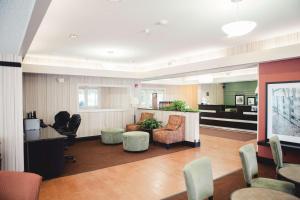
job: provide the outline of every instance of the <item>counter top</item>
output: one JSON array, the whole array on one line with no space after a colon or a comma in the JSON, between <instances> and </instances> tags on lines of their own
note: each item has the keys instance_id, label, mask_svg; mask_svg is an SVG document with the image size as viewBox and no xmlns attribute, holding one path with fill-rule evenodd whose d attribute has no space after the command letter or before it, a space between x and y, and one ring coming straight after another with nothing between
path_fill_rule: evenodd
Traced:
<instances>
[{"instance_id":1,"label":"counter top","mask_svg":"<svg viewBox=\"0 0 300 200\"><path fill-rule=\"evenodd\" d=\"M29 130L24 132L24 142L32 142L44 140L50 140L66 138L66 136L60 134L54 129L50 127L46 127L48 128L42 128L38 130Z\"/></svg>"},{"instance_id":2,"label":"counter top","mask_svg":"<svg viewBox=\"0 0 300 200\"><path fill-rule=\"evenodd\" d=\"M185 111L171 110L167 110L159 109L145 108L136 108L139 110L147 110L160 111L171 112L175 112L190 113L198 113L201 111L196 112L188 111L183 112Z\"/></svg>"}]
</instances>

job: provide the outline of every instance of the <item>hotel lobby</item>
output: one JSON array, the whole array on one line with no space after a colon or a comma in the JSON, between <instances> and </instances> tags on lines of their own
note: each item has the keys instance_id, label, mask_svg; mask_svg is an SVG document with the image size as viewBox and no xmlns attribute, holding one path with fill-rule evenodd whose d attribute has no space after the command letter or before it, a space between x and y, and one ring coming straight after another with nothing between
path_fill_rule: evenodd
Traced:
<instances>
[{"instance_id":1,"label":"hotel lobby","mask_svg":"<svg viewBox=\"0 0 300 200\"><path fill-rule=\"evenodd\" d=\"M261 1L239 0L206 0L202 1L164 0L92 0L86 1L54 0L0 1L0 178L0 200L111 200L159 199L170 200L237 200L300 199L300 0L265 0Z\"/></svg>"}]
</instances>

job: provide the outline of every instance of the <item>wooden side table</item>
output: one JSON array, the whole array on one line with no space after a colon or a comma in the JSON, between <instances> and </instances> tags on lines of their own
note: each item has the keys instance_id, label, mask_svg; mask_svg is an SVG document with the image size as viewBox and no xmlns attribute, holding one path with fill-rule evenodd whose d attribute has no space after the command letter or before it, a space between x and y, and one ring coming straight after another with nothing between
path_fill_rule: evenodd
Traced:
<instances>
[{"instance_id":1,"label":"wooden side table","mask_svg":"<svg viewBox=\"0 0 300 200\"><path fill-rule=\"evenodd\" d=\"M286 180L295 184L296 188L296 194L299 198L300 196L300 165L290 165L292 166L287 166L279 169L278 172L278 176L281 180L282 179Z\"/></svg>"}]
</instances>

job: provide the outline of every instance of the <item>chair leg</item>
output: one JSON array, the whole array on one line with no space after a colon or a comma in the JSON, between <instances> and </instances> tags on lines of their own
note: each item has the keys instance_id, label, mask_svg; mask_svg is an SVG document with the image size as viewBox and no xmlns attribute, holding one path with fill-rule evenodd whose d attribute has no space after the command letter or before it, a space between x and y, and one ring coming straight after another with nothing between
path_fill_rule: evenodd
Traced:
<instances>
[{"instance_id":1,"label":"chair leg","mask_svg":"<svg viewBox=\"0 0 300 200\"><path fill-rule=\"evenodd\" d=\"M64 157L66 161L72 161L74 164L76 161L76 160L74 156L70 155L65 155Z\"/></svg>"}]
</instances>

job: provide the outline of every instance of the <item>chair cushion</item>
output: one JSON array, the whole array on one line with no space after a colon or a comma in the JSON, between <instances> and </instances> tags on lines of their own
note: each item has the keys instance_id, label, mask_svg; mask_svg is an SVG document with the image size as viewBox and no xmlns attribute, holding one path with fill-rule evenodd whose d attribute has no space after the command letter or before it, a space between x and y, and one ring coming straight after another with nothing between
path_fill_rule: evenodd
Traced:
<instances>
[{"instance_id":1,"label":"chair cushion","mask_svg":"<svg viewBox=\"0 0 300 200\"><path fill-rule=\"evenodd\" d=\"M152 119L154 115L154 113L142 112L141 115L140 120L136 123L139 124L140 124L147 119Z\"/></svg>"},{"instance_id":2,"label":"chair cushion","mask_svg":"<svg viewBox=\"0 0 300 200\"><path fill-rule=\"evenodd\" d=\"M247 184L251 184L252 178L258 175L258 167L256 154L256 150L253 144L248 144L243 146L239 149L240 159L241 157L241 159L244 177L245 181Z\"/></svg>"},{"instance_id":3,"label":"chair cushion","mask_svg":"<svg viewBox=\"0 0 300 200\"><path fill-rule=\"evenodd\" d=\"M177 130L179 126L180 125L172 124L167 124L166 127L166 129L173 131Z\"/></svg>"},{"instance_id":4,"label":"chair cushion","mask_svg":"<svg viewBox=\"0 0 300 200\"><path fill-rule=\"evenodd\" d=\"M141 129L140 127L142 127L140 125L136 124L129 124L127 125L126 126L126 130L127 132L132 131L137 131Z\"/></svg>"},{"instance_id":5,"label":"chair cushion","mask_svg":"<svg viewBox=\"0 0 300 200\"><path fill-rule=\"evenodd\" d=\"M284 167L283 166L283 159L282 150L281 146L280 141L277 135L272 136L269 140L272 154L272 155L275 163L277 167L277 169Z\"/></svg>"},{"instance_id":6,"label":"chair cushion","mask_svg":"<svg viewBox=\"0 0 300 200\"><path fill-rule=\"evenodd\" d=\"M166 144L170 144L178 142L180 142L184 141L184 134L183 134L178 131L171 131L167 129L156 129L153 133L153 140L157 142Z\"/></svg>"},{"instance_id":7,"label":"chair cushion","mask_svg":"<svg viewBox=\"0 0 300 200\"><path fill-rule=\"evenodd\" d=\"M266 188L275 190L285 192L291 194L295 194L295 185L292 183L285 181L278 180L274 179L264 178L256 178L251 181L251 187L253 187Z\"/></svg>"},{"instance_id":8,"label":"chair cushion","mask_svg":"<svg viewBox=\"0 0 300 200\"><path fill-rule=\"evenodd\" d=\"M206 199L213 196L214 187L213 184L213 179L211 166L211 162L207 157L203 157L203 158L196 160L193 161L187 164L184 168L184 176L189 200L195 200Z\"/></svg>"},{"instance_id":9,"label":"chair cushion","mask_svg":"<svg viewBox=\"0 0 300 200\"><path fill-rule=\"evenodd\" d=\"M40 185L42 180L41 176L31 173L18 172L4 171L0 171L0 199L7 200L38 200L39 192Z\"/></svg>"}]
</instances>

